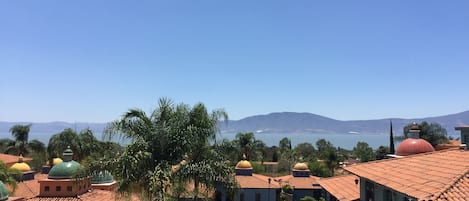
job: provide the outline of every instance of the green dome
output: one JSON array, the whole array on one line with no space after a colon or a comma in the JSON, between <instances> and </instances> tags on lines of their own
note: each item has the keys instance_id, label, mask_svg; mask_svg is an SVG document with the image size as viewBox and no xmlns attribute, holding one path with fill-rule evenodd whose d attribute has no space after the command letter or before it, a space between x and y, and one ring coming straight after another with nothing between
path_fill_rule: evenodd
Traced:
<instances>
[{"instance_id":1,"label":"green dome","mask_svg":"<svg viewBox=\"0 0 469 201\"><path fill-rule=\"evenodd\" d=\"M64 162L52 167L49 172L48 177L50 179L68 179L73 178L77 176L81 176L82 173L83 175L84 169L78 162L71 160L73 161Z\"/></svg>"},{"instance_id":2,"label":"green dome","mask_svg":"<svg viewBox=\"0 0 469 201\"><path fill-rule=\"evenodd\" d=\"M83 176L84 172L84 168L77 162L72 160L73 153L70 148L69 146L64 152L63 155L63 162L58 164L58 165L53 166L50 170L48 176L49 179L68 179L73 178L79 176Z\"/></svg>"},{"instance_id":3,"label":"green dome","mask_svg":"<svg viewBox=\"0 0 469 201\"><path fill-rule=\"evenodd\" d=\"M8 199L8 192L6 188L6 187L2 181L0 181L0 201L3 201Z\"/></svg>"},{"instance_id":4,"label":"green dome","mask_svg":"<svg viewBox=\"0 0 469 201\"><path fill-rule=\"evenodd\" d=\"M113 177L109 171L99 171L101 172L96 172L92 173L92 177L91 182L93 184L99 184L112 183L114 181Z\"/></svg>"}]
</instances>

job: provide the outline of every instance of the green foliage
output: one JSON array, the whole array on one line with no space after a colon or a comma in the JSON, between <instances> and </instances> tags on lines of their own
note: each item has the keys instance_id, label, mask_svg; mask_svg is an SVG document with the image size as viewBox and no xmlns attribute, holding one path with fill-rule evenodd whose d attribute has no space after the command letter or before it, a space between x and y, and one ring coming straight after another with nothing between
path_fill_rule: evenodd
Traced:
<instances>
[{"instance_id":1,"label":"green foliage","mask_svg":"<svg viewBox=\"0 0 469 201\"><path fill-rule=\"evenodd\" d=\"M365 162L370 161L375 159L374 153L372 148L365 142L358 142L356 146L353 149L353 151L356 157L358 157L361 162Z\"/></svg>"},{"instance_id":2,"label":"green foliage","mask_svg":"<svg viewBox=\"0 0 469 201\"><path fill-rule=\"evenodd\" d=\"M243 154L245 155L247 160L252 160L263 161L265 157L266 153L265 149L266 147L265 143L259 140L257 140L252 132L248 132L250 133L239 133L237 134L235 139L233 142L234 144L241 153L239 156L238 160L242 159Z\"/></svg>"},{"instance_id":3,"label":"green foliage","mask_svg":"<svg viewBox=\"0 0 469 201\"><path fill-rule=\"evenodd\" d=\"M264 165L260 164L262 163L251 161L251 164L253 169L253 173L261 174L265 172L265 168Z\"/></svg>"},{"instance_id":4,"label":"green foliage","mask_svg":"<svg viewBox=\"0 0 469 201\"><path fill-rule=\"evenodd\" d=\"M80 162L94 153L103 153L104 151L102 146L100 146L100 143L95 137L90 129L84 129L78 134L70 128L66 128L61 132L52 136L49 140L47 150L50 158L60 157L65 149L69 146L74 153L74 159Z\"/></svg>"},{"instance_id":5,"label":"green foliage","mask_svg":"<svg viewBox=\"0 0 469 201\"><path fill-rule=\"evenodd\" d=\"M132 143L127 146L123 153L115 159L103 159L101 163L90 164L92 169L109 169L121 183L119 190L129 192L140 189L148 200L165 200L171 193L175 196L180 195L181 191L167 191L173 187L182 186L190 181L194 182L194 201L198 198L200 184L204 184L207 189L214 189L216 184L222 185L227 189L233 189L235 185L233 168L230 163L225 163L226 159L223 154L230 153L229 149L234 145L225 141L212 147L209 142L214 139L217 132L217 125L220 118L227 118L226 113L220 109L209 113L204 105L200 103L190 107L184 104L174 105L169 99L160 99L158 107L149 115L139 109L132 109L125 113L121 119L110 123L104 134L110 139L116 136L131 139ZM172 164L179 164L178 168L171 172Z\"/></svg>"},{"instance_id":6,"label":"green foliage","mask_svg":"<svg viewBox=\"0 0 469 201\"><path fill-rule=\"evenodd\" d=\"M385 159L387 154L388 152L389 154L389 147L385 146L381 146L376 150L375 155L376 160L378 160Z\"/></svg>"},{"instance_id":7,"label":"green foliage","mask_svg":"<svg viewBox=\"0 0 469 201\"><path fill-rule=\"evenodd\" d=\"M439 144L443 144L448 142L447 132L445 128L444 128L439 124L435 122L429 124L428 122L424 121L419 124L418 124L420 131L420 138L425 140L429 142L432 146L435 146ZM414 124L409 124L404 127L404 137L407 138L411 127Z\"/></svg>"},{"instance_id":8,"label":"green foliage","mask_svg":"<svg viewBox=\"0 0 469 201\"><path fill-rule=\"evenodd\" d=\"M300 201L316 201L316 199L313 199L315 198L308 196L306 196L302 198L301 197Z\"/></svg>"},{"instance_id":9,"label":"green foliage","mask_svg":"<svg viewBox=\"0 0 469 201\"><path fill-rule=\"evenodd\" d=\"M1 181L6 184L9 184L12 188L10 192L10 194L14 192L16 190L17 184L15 178L15 176L23 175L22 174L20 171L8 168L6 164L2 161L0 161L0 181Z\"/></svg>"},{"instance_id":10,"label":"green foliage","mask_svg":"<svg viewBox=\"0 0 469 201\"><path fill-rule=\"evenodd\" d=\"M1 152L10 154L17 155L23 154L21 155L26 156L29 154L34 152L44 154L45 149L45 145L41 142L37 140L28 141L31 124L25 125L16 125L10 128L10 131L15 140L5 139L0 139Z\"/></svg>"},{"instance_id":11,"label":"green foliage","mask_svg":"<svg viewBox=\"0 0 469 201\"><path fill-rule=\"evenodd\" d=\"M315 151L315 150L312 144L305 142L306 143L301 143L296 146L293 151L294 155L296 160L301 161L305 160L305 161L314 159Z\"/></svg>"},{"instance_id":12,"label":"green foliage","mask_svg":"<svg viewBox=\"0 0 469 201\"><path fill-rule=\"evenodd\" d=\"M310 170L312 175L320 177L329 177L333 176L333 170L331 170L331 168L326 165L326 163L319 161L314 161L310 163L309 164L309 168Z\"/></svg>"}]
</instances>

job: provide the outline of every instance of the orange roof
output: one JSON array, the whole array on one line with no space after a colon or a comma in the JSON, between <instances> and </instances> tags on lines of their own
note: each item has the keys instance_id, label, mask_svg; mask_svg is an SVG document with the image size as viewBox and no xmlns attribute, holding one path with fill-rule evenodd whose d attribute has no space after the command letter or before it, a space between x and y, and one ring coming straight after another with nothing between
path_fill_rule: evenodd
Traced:
<instances>
[{"instance_id":1,"label":"orange roof","mask_svg":"<svg viewBox=\"0 0 469 201\"><path fill-rule=\"evenodd\" d=\"M80 195L80 198L64 197L37 197L39 194L40 186L38 181L41 180L47 179L48 174L36 174L34 180L31 180L22 182L18 182L16 190L13 195L13 196L26 198L24 199L29 200L33 200L31 201L37 200L46 201L51 200L49 201L69 200L96 201L96 200L103 201L111 201L128 200L119 194L115 192L100 190L95 189L90 192ZM139 200L135 195L132 195L131 200L134 201Z\"/></svg>"},{"instance_id":2,"label":"orange roof","mask_svg":"<svg viewBox=\"0 0 469 201\"><path fill-rule=\"evenodd\" d=\"M317 186L313 186L313 184L317 184L320 179L320 178L315 176L303 177L295 177L292 175L285 175L287 176L276 177L274 180L278 182L281 185L289 184L290 186L294 186L295 189L318 189L321 187Z\"/></svg>"},{"instance_id":3,"label":"orange roof","mask_svg":"<svg viewBox=\"0 0 469 201\"><path fill-rule=\"evenodd\" d=\"M235 176L236 180L240 187L241 188L280 188L280 187L271 177L271 181L269 186L269 177L263 175L257 174L252 174L252 176L246 175L237 175Z\"/></svg>"},{"instance_id":4,"label":"orange roof","mask_svg":"<svg viewBox=\"0 0 469 201\"><path fill-rule=\"evenodd\" d=\"M448 143L444 144L440 144L436 145L435 150L440 150L452 148L459 148L461 144L461 141L457 140L449 140Z\"/></svg>"},{"instance_id":5,"label":"orange roof","mask_svg":"<svg viewBox=\"0 0 469 201\"><path fill-rule=\"evenodd\" d=\"M424 199L428 199L439 196L443 192L445 192L457 185L462 175L466 175L469 170L469 151L463 151L456 149L445 150L420 154L404 157L358 164L346 167L345 170L361 177L367 179L384 186L412 197L420 200ZM458 189L463 192L469 192L469 189ZM466 187L469 184L464 183Z\"/></svg>"},{"instance_id":6,"label":"orange roof","mask_svg":"<svg viewBox=\"0 0 469 201\"><path fill-rule=\"evenodd\" d=\"M0 161L2 161L6 164L12 164L18 162L19 156L15 155L5 154L0 153ZM26 162L32 161L32 158L24 157L23 156L23 161Z\"/></svg>"},{"instance_id":7,"label":"orange roof","mask_svg":"<svg viewBox=\"0 0 469 201\"><path fill-rule=\"evenodd\" d=\"M360 197L360 193L359 184L355 184L355 180L359 178L353 175L341 175L343 176L339 176L327 178L319 180L319 185L323 188L338 200L341 201L349 201L358 200Z\"/></svg>"},{"instance_id":8,"label":"orange roof","mask_svg":"<svg viewBox=\"0 0 469 201\"><path fill-rule=\"evenodd\" d=\"M443 200L448 201L453 201L466 200L469 196L469 174L464 174L462 177L449 188L444 191L439 195L435 197L435 201Z\"/></svg>"}]
</instances>

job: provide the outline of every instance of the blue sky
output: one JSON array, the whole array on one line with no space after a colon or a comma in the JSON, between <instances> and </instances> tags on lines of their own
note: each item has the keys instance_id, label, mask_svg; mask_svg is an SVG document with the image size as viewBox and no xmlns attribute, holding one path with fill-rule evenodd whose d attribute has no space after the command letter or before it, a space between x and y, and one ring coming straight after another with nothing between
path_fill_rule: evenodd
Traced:
<instances>
[{"instance_id":1,"label":"blue sky","mask_svg":"<svg viewBox=\"0 0 469 201\"><path fill-rule=\"evenodd\" d=\"M209 1L174 0L168 1L46 1L0 1L0 121L31 121L106 122L116 119L129 108L140 108L148 112L155 108L160 97L166 97L189 104L203 102L209 109L224 108L234 120L257 114L286 111L314 113L342 120L398 117L411 118L449 114L469 110L469 1L409 1L405 0L387 1L275 1L271 0Z\"/></svg>"}]
</instances>

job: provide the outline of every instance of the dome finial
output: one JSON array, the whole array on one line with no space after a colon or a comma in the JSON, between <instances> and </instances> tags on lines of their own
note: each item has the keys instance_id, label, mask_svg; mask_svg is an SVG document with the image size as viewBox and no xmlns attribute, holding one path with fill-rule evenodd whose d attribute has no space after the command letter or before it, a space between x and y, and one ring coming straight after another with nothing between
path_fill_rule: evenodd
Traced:
<instances>
[{"instance_id":1,"label":"dome finial","mask_svg":"<svg viewBox=\"0 0 469 201\"><path fill-rule=\"evenodd\" d=\"M24 155L20 154L18 159L18 163L22 163L23 161L23 156Z\"/></svg>"}]
</instances>

